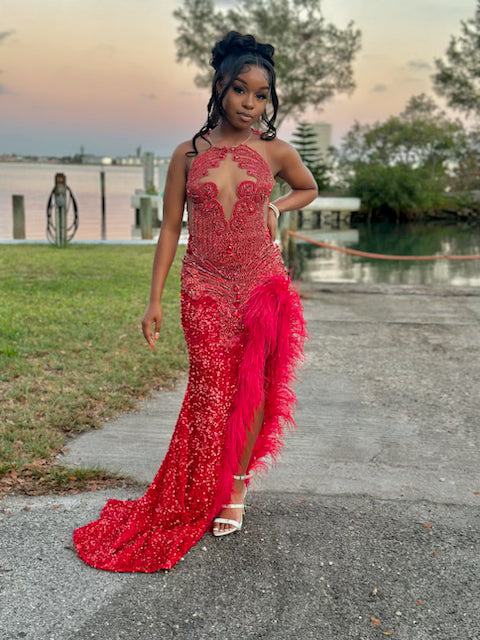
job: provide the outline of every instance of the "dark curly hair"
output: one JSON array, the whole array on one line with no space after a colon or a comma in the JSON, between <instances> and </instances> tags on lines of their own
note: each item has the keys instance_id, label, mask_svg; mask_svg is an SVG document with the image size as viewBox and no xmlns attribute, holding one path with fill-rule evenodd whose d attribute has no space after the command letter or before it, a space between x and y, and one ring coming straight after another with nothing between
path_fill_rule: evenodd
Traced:
<instances>
[{"instance_id":1,"label":"dark curly hair","mask_svg":"<svg viewBox=\"0 0 480 640\"><path fill-rule=\"evenodd\" d=\"M267 140L275 138L276 134L275 122L278 110L278 99L275 86L275 76L273 56L275 48L271 45L259 43L252 34L242 35L236 31L231 31L215 44L212 50L211 64L215 70L212 82L212 92L207 107L207 120L203 127L192 138L193 150L186 155L198 155L196 140L200 137L210 143L205 137L206 133L217 125L220 117L226 115L222 105L225 95L245 65L253 65L262 67L268 72L269 80L269 88L273 111L271 118L269 119L264 111L261 118L268 129L261 134L261 138ZM218 83L223 79L227 80L221 92L217 90Z\"/></svg>"}]
</instances>

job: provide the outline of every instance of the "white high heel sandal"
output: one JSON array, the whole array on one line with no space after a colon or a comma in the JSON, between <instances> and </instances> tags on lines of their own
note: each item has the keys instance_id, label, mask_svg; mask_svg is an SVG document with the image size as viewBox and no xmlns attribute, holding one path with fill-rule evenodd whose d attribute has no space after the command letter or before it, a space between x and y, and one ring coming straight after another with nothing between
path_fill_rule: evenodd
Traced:
<instances>
[{"instance_id":1,"label":"white high heel sandal","mask_svg":"<svg viewBox=\"0 0 480 640\"><path fill-rule=\"evenodd\" d=\"M242 508L242 514L241 518L239 522L235 520L226 518L216 517L213 521L214 525L213 530L213 535L218 537L232 533L238 531L242 528L243 519L243 515L245 511L245 503L231 503L229 504L223 504L222 507L225 508ZM223 523L232 525L232 527L225 529L221 531L215 528L215 523ZM233 475L234 479L244 479L252 477L248 475ZM244 501L247 492L247 488L246 487L243 496Z\"/></svg>"}]
</instances>

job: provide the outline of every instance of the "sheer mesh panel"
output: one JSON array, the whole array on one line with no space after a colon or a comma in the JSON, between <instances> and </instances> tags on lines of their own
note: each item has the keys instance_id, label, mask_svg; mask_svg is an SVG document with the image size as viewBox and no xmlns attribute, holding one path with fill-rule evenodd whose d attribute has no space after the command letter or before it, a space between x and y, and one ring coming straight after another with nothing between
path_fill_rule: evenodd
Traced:
<instances>
[{"instance_id":1,"label":"sheer mesh panel","mask_svg":"<svg viewBox=\"0 0 480 640\"><path fill-rule=\"evenodd\" d=\"M200 180L200 183L213 182L217 187L218 191L217 202L221 205L226 220L231 220L234 205L238 198L237 191L238 185L243 181L248 181L257 182L255 178L249 175L247 171L239 166L233 159L231 154L227 154L218 167L211 167L207 175Z\"/></svg>"}]
</instances>

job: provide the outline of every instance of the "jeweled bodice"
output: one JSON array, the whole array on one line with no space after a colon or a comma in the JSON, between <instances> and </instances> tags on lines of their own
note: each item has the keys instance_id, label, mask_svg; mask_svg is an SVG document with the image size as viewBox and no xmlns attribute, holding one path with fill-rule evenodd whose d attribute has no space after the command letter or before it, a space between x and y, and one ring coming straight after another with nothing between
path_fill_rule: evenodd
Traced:
<instances>
[{"instance_id":1,"label":"jeweled bodice","mask_svg":"<svg viewBox=\"0 0 480 640\"><path fill-rule=\"evenodd\" d=\"M275 181L265 159L249 145L242 144L234 147L212 147L195 157L189 170L186 187L189 236L187 250L183 258L182 287L185 293L194 298L209 297L217 301L224 311L225 330L222 335L224 340L233 339L238 331L237 324L241 315L240 308L254 287L264 278L275 275L286 275L279 247L273 242L266 224L267 203Z\"/></svg>"},{"instance_id":2,"label":"jeweled bodice","mask_svg":"<svg viewBox=\"0 0 480 640\"><path fill-rule=\"evenodd\" d=\"M271 242L265 223L265 215L266 205L274 183L274 179L266 162L260 154L249 146L243 144L233 147L212 147L195 158L189 171L186 189L189 224L189 248L199 256L204 256L218 265L225 265L243 262L262 248L266 243Z\"/></svg>"}]
</instances>

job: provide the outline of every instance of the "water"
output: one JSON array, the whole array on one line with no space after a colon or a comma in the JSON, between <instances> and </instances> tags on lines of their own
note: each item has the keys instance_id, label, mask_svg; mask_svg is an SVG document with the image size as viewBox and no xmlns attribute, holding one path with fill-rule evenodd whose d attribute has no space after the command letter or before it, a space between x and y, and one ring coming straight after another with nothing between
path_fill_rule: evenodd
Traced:
<instances>
[{"instance_id":1,"label":"water","mask_svg":"<svg viewBox=\"0 0 480 640\"><path fill-rule=\"evenodd\" d=\"M428 262L379 260L354 256L304 243L297 243L296 273L303 281L320 282L366 283L381 283L419 285L434 285L445 284L463 286L480 286L480 260L460 261L437 260ZM299 233L323 242L368 252L395 255L462 255L480 254L480 234L478 226L461 224L449 225L434 223L412 223L400 225L374 224L339 231L331 230L310 230Z\"/></svg>"},{"instance_id":2,"label":"water","mask_svg":"<svg viewBox=\"0 0 480 640\"><path fill-rule=\"evenodd\" d=\"M61 172L66 174L67 183L76 199L79 211L79 226L74 239L95 240L101 239L101 215L100 170L105 172L107 239L113 240L130 239L132 226L134 222L134 210L130 204L130 199L136 188L143 188L143 168L135 166L99 166L25 163L0 163L0 239L12 239L12 194L23 194L25 201L26 237L30 240L46 239L45 231L46 223L46 205L54 184L55 173Z\"/></svg>"},{"instance_id":3,"label":"water","mask_svg":"<svg viewBox=\"0 0 480 640\"><path fill-rule=\"evenodd\" d=\"M143 187L143 167L69 165L30 163L0 163L0 239L12 239L12 194L23 194L25 198L27 240L45 240L46 205L53 186L55 173L64 172L79 206L79 226L75 240L98 240L101 236L100 171L105 170L107 235L108 240L127 240L131 238L135 212L129 201L136 189ZM471 286L480 286L480 261L446 261L416 262L382 261L356 257L298 242L297 249L297 273L306 281L412 284L445 284ZM480 233L477 226L430 224L386 225L377 224L341 230L308 230L303 233L319 240L369 252L406 255L480 254Z\"/></svg>"}]
</instances>

